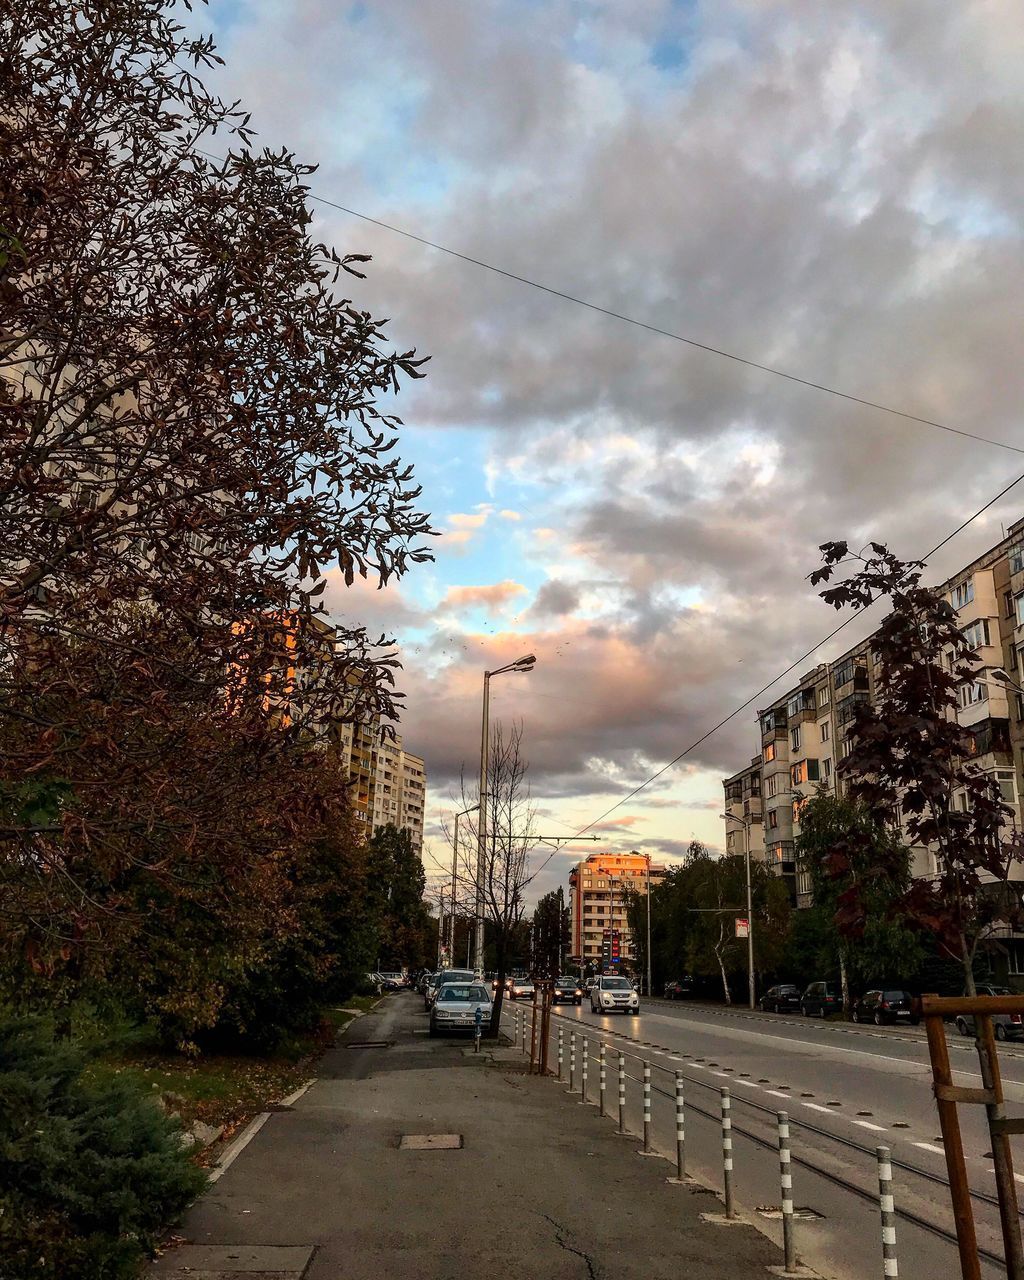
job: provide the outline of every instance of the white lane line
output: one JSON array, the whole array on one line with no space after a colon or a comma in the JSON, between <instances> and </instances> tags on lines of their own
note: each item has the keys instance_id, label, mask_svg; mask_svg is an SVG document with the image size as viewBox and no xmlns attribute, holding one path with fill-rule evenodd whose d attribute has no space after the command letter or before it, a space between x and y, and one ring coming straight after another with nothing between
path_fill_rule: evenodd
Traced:
<instances>
[{"instance_id":1,"label":"white lane line","mask_svg":"<svg viewBox=\"0 0 1024 1280\"><path fill-rule=\"evenodd\" d=\"M876 1132L885 1132L885 1127L870 1122L865 1120L857 1119L851 1121L857 1125Z\"/></svg>"},{"instance_id":2,"label":"white lane line","mask_svg":"<svg viewBox=\"0 0 1024 1280\"><path fill-rule=\"evenodd\" d=\"M726 1078L731 1074L725 1071L715 1070L711 1070L711 1074L721 1077Z\"/></svg>"},{"instance_id":3,"label":"white lane line","mask_svg":"<svg viewBox=\"0 0 1024 1280\"><path fill-rule=\"evenodd\" d=\"M674 1062L681 1063L681 1064L685 1063L685 1059L681 1058L677 1056L670 1056L670 1060Z\"/></svg>"},{"instance_id":4,"label":"white lane line","mask_svg":"<svg viewBox=\"0 0 1024 1280\"><path fill-rule=\"evenodd\" d=\"M785 1092L769 1089L764 1091L773 1096L774 1096L786 1099L790 1099L791 1095Z\"/></svg>"},{"instance_id":5,"label":"white lane line","mask_svg":"<svg viewBox=\"0 0 1024 1280\"><path fill-rule=\"evenodd\" d=\"M944 1149L931 1143L923 1142L914 1142L911 1145L939 1155L945 1155Z\"/></svg>"},{"instance_id":6,"label":"white lane line","mask_svg":"<svg viewBox=\"0 0 1024 1280\"><path fill-rule=\"evenodd\" d=\"M749 1080L739 1079L735 1082L737 1083L754 1089L759 1089L762 1087L755 1082Z\"/></svg>"},{"instance_id":7,"label":"white lane line","mask_svg":"<svg viewBox=\"0 0 1024 1280\"><path fill-rule=\"evenodd\" d=\"M820 1112L831 1114L830 1109L825 1106L811 1102L804 1101L801 1105Z\"/></svg>"},{"instance_id":8,"label":"white lane line","mask_svg":"<svg viewBox=\"0 0 1024 1280\"><path fill-rule=\"evenodd\" d=\"M225 1150L216 1165L209 1173L209 1182L216 1182L253 1139L269 1119L271 1113L263 1112L254 1119L233 1141Z\"/></svg>"}]
</instances>

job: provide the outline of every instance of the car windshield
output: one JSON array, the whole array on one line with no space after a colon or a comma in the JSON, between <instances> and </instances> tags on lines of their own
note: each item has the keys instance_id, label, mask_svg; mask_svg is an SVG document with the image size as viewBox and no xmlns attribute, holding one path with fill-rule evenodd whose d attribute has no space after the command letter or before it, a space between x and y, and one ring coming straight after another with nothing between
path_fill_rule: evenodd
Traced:
<instances>
[{"instance_id":1,"label":"car windshield","mask_svg":"<svg viewBox=\"0 0 1024 1280\"><path fill-rule=\"evenodd\" d=\"M483 986L471 985L460 985L448 984L443 987L438 1000L445 1003L452 1002L490 1002Z\"/></svg>"},{"instance_id":2,"label":"car windshield","mask_svg":"<svg viewBox=\"0 0 1024 1280\"><path fill-rule=\"evenodd\" d=\"M442 984L472 982L475 977L474 973L467 971L445 971L439 976L439 980Z\"/></svg>"},{"instance_id":3,"label":"car windshield","mask_svg":"<svg viewBox=\"0 0 1024 1280\"><path fill-rule=\"evenodd\" d=\"M602 988L606 990L631 990L631 985L626 978L607 978L602 980Z\"/></svg>"},{"instance_id":4,"label":"car windshield","mask_svg":"<svg viewBox=\"0 0 1024 1280\"><path fill-rule=\"evenodd\" d=\"M884 992L884 998L891 1001L894 1000L903 1000L906 996L906 992L902 990L888 990Z\"/></svg>"},{"instance_id":5,"label":"car windshield","mask_svg":"<svg viewBox=\"0 0 1024 1280\"><path fill-rule=\"evenodd\" d=\"M516 980L515 986L524 987L533 986L532 980L528 978Z\"/></svg>"},{"instance_id":6,"label":"car windshield","mask_svg":"<svg viewBox=\"0 0 1024 1280\"><path fill-rule=\"evenodd\" d=\"M556 980L556 985L560 987L571 987L575 988L576 984L576 980L569 977L561 977Z\"/></svg>"}]
</instances>

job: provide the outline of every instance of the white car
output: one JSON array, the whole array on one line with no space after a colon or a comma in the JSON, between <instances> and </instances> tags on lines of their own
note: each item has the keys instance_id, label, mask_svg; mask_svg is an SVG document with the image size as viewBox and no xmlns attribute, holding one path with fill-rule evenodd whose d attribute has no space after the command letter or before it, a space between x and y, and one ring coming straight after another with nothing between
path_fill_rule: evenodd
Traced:
<instances>
[{"instance_id":1,"label":"white car","mask_svg":"<svg viewBox=\"0 0 1024 1280\"><path fill-rule=\"evenodd\" d=\"M440 987L431 1010L429 1034L435 1036L458 1030L472 1030L475 1026L479 1009L481 1025L486 1026L490 1021L492 1004L488 991L482 982L448 982Z\"/></svg>"},{"instance_id":2,"label":"white car","mask_svg":"<svg viewBox=\"0 0 1024 1280\"><path fill-rule=\"evenodd\" d=\"M613 975L605 975L598 978L590 992L591 1013L609 1013L615 1011L637 1015L639 1011L639 997L631 982L627 978Z\"/></svg>"},{"instance_id":3,"label":"white car","mask_svg":"<svg viewBox=\"0 0 1024 1280\"><path fill-rule=\"evenodd\" d=\"M509 1000L526 1000L533 1001L535 994L535 987L532 979L528 978L515 978L511 980L508 989Z\"/></svg>"}]
</instances>

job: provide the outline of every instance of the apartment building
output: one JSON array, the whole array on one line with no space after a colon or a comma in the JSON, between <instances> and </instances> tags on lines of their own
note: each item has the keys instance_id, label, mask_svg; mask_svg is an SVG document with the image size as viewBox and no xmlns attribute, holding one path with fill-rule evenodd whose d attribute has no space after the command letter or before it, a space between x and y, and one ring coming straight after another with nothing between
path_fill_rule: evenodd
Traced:
<instances>
[{"instance_id":1,"label":"apartment building","mask_svg":"<svg viewBox=\"0 0 1024 1280\"><path fill-rule=\"evenodd\" d=\"M636 853L622 854L591 854L571 869L569 876L570 935L572 942L572 958L578 963L600 964L606 932L619 931L619 958L626 964L635 958L636 950L627 919L626 904L627 890L645 895L649 878L651 885L660 882L666 874L666 867L649 862L647 856Z\"/></svg>"},{"instance_id":2,"label":"apartment building","mask_svg":"<svg viewBox=\"0 0 1024 1280\"><path fill-rule=\"evenodd\" d=\"M765 850L761 792L762 782L761 756L757 755L751 760L750 765L724 781L725 797L726 837L725 847L728 855L744 856L749 851L752 858L763 859Z\"/></svg>"},{"instance_id":3,"label":"apartment building","mask_svg":"<svg viewBox=\"0 0 1024 1280\"><path fill-rule=\"evenodd\" d=\"M749 814L743 804L748 795L753 806L756 768L760 767L760 805L762 810L763 858L773 872L788 879L796 905L810 904L810 877L798 867L794 850L800 831L800 806L821 784L831 790L836 786L836 766L850 750L850 730L859 703L876 701L878 663L869 637L831 663L823 663L805 674L793 688L758 713L762 754L746 769L725 779L726 848L742 853L749 838L752 854L757 847L753 824L739 828ZM942 584L941 589L957 612L961 628L971 639L977 655L977 675L961 688L957 718L970 732L975 762L998 782L1004 802L1014 810L1006 825L1021 827L1021 797L1024 792L1024 697L992 677L1002 667L1016 684L1024 683L1024 518L1014 524L998 544ZM916 850L913 874L926 877L936 872L934 855L928 850ZM966 805L965 796L956 796L953 803Z\"/></svg>"}]
</instances>

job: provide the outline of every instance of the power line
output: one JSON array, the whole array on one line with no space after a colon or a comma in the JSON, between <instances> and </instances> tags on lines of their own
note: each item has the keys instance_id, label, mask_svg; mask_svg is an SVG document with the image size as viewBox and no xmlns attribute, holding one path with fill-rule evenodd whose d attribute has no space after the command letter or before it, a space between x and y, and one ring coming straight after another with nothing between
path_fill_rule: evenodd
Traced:
<instances>
[{"instance_id":1,"label":"power line","mask_svg":"<svg viewBox=\"0 0 1024 1280\"><path fill-rule=\"evenodd\" d=\"M706 741L716 732L767 692L782 679L813 656L857 617L862 614L852 614L760 689L736 707L699 738L596 818L575 833L577 837L587 832L650 785ZM1023 474L1015 478L933 547L918 559L926 561L978 518L986 511L1024 480ZM535 877L554 856L550 853L534 874Z\"/></svg>"},{"instance_id":2,"label":"power line","mask_svg":"<svg viewBox=\"0 0 1024 1280\"><path fill-rule=\"evenodd\" d=\"M1019 454L1024 454L1024 447L993 439L844 391L714 346L611 309L459 251L310 192L310 199L464 262L597 313L646 331L684 344L693 348L817 391L912 422Z\"/></svg>"}]
</instances>

